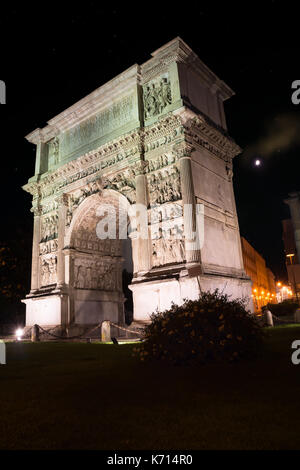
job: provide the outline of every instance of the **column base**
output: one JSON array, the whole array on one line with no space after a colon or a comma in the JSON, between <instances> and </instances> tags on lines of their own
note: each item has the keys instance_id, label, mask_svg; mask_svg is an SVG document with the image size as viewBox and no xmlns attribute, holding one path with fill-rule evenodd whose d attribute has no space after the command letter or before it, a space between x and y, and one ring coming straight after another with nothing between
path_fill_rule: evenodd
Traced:
<instances>
[{"instance_id":1,"label":"column base","mask_svg":"<svg viewBox=\"0 0 300 470\"><path fill-rule=\"evenodd\" d=\"M201 292L208 291L212 292L217 289L231 296L231 299L238 298L247 298L248 302L246 307L252 312L254 312L252 298L252 282L248 278L230 277L222 275L209 275L201 273L193 276L185 269L177 276L170 277L166 279L146 280L134 283L129 286L133 293L134 312L133 321L149 321L152 313L156 311L162 311L170 308L172 304L182 305L185 299L193 300L197 300ZM200 269L196 265L195 269Z\"/></svg>"}]
</instances>

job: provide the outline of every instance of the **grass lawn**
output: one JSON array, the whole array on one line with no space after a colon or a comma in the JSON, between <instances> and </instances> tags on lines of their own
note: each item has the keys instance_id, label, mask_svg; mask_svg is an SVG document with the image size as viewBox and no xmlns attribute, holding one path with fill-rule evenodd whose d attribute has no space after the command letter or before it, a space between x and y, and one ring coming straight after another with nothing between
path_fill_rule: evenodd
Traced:
<instances>
[{"instance_id":1,"label":"grass lawn","mask_svg":"<svg viewBox=\"0 0 300 470\"><path fill-rule=\"evenodd\" d=\"M236 364L203 366L199 367L170 367L160 364L143 364L131 356L133 344L120 346L97 344L71 343L7 343L7 365L0 367L0 449L235 449L300 449L300 367L291 363L291 342L300 338L300 326L269 328L263 358Z\"/></svg>"}]
</instances>

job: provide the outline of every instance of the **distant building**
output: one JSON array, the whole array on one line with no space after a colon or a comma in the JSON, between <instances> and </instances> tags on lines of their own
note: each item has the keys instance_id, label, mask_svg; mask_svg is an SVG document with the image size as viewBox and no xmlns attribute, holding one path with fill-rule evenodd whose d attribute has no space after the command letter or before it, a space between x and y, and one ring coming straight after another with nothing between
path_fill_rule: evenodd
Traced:
<instances>
[{"instance_id":1,"label":"distant building","mask_svg":"<svg viewBox=\"0 0 300 470\"><path fill-rule=\"evenodd\" d=\"M252 291L254 307L256 311L260 310L262 306L267 304L269 302L276 302L276 288L275 277L271 270L267 267L264 259L252 246L244 237L241 237L242 255L243 255L244 267L246 274L252 279Z\"/></svg>"},{"instance_id":2,"label":"distant building","mask_svg":"<svg viewBox=\"0 0 300 470\"><path fill-rule=\"evenodd\" d=\"M296 298L300 299L300 223L300 192L296 192L294 193L290 193L288 198L284 202L289 205L291 215L291 219L286 219L282 221L283 231L283 239L286 265L289 283Z\"/></svg>"},{"instance_id":3,"label":"distant building","mask_svg":"<svg viewBox=\"0 0 300 470\"><path fill-rule=\"evenodd\" d=\"M276 287L275 276L272 271L268 268L267 269L267 273L268 281L269 291L273 293L276 293Z\"/></svg>"}]
</instances>

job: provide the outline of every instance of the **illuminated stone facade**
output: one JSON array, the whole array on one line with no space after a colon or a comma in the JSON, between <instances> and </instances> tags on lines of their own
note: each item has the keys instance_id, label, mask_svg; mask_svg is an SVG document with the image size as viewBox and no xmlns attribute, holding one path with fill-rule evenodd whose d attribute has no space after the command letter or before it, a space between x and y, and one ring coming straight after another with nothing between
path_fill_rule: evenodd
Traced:
<instances>
[{"instance_id":1,"label":"illuminated stone facade","mask_svg":"<svg viewBox=\"0 0 300 470\"><path fill-rule=\"evenodd\" d=\"M266 265L265 259L260 255L244 237L241 237L242 251L245 271L252 281L252 295L255 311L260 311L262 306L264 306L269 303L276 303L276 288L275 277L271 270Z\"/></svg>"},{"instance_id":2,"label":"illuminated stone facade","mask_svg":"<svg viewBox=\"0 0 300 470\"><path fill-rule=\"evenodd\" d=\"M218 288L235 296L251 296L251 283L244 271L232 181L232 160L241 150L227 134L223 104L233 93L228 86L212 73L179 37L152 53L152 58L142 65L133 66L48 122L46 127L34 131L26 138L37 146L35 174L23 188L33 195L34 224L31 291L26 300L26 325L87 325L109 320L122 324L124 320L121 276L123 263L122 252L123 240L101 240L97 235L97 225L100 219L98 210L105 203L115 207L119 218L135 204L145 204L148 212L148 240L140 236L140 226L129 218L133 268L133 280L130 287L133 295L135 321L146 321L154 310L168 308L172 301L180 303L185 298L196 298L201 290ZM200 250L187 250L195 225L197 203L204 206L204 243ZM185 223L185 205L192 207L191 224Z\"/></svg>"}]
</instances>

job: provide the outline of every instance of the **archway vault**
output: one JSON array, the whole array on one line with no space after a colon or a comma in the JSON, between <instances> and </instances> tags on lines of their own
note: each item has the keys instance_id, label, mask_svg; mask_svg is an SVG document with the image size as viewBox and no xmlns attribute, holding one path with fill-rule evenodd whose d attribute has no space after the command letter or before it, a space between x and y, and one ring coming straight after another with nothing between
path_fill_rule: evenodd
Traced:
<instances>
[{"instance_id":1,"label":"archway vault","mask_svg":"<svg viewBox=\"0 0 300 470\"><path fill-rule=\"evenodd\" d=\"M105 320L109 320L120 323L124 323L124 297L122 287L122 274L124 258L122 256L122 240L119 236L120 224L124 223L126 227L121 227L127 235L127 216L129 204L126 198L114 190L107 189L87 197L75 211L70 225L66 232L64 240L65 264L65 284L68 290L69 300L69 324L91 324L100 323ZM98 229L101 222L103 227L107 225L115 226L115 232L107 237Z\"/></svg>"}]
</instances>

